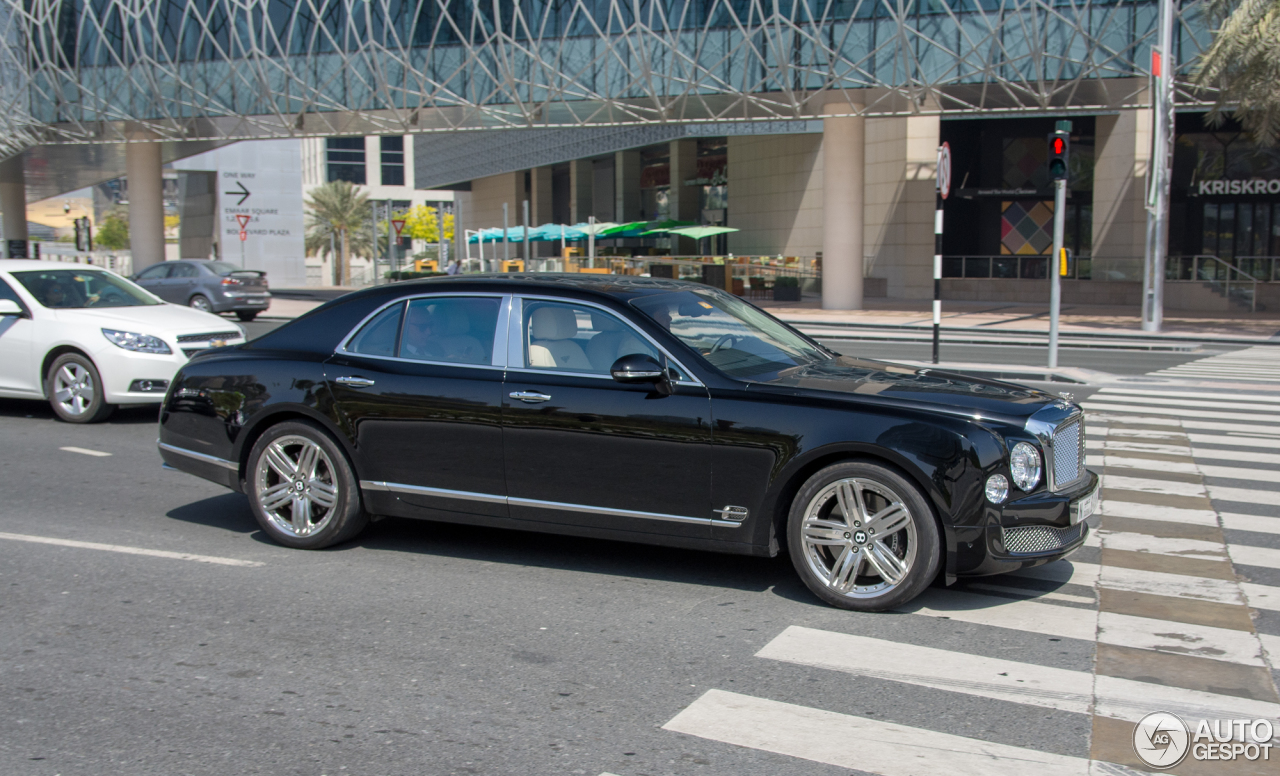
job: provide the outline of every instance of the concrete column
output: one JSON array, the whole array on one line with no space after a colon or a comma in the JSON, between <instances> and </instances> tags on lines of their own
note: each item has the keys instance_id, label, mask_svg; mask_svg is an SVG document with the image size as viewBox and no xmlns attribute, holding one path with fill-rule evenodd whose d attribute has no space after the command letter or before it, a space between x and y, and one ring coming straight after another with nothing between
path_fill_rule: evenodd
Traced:
<instances>
[{"instance_id":1,"label":"concrete column","mask_svg":"<svg viewBox=\"0 0 1280 776\"><path fill-rule=\"evenodd\" d=\"M640 188L641 162L640 154L638 150L616 152L614 173L615 189L615 218L617 222L622 223L639 220L642 202Z\"/></svg>"},{"instance_id":2,"label":"concrete column","mask_svg":"<svg viewBox=\"0 0 1280 776\"><path fill-rule=\"evenodd\" d=\"M594 215L593 204L593 162L589 159L570 161L570 217L573 224L586 222L589 216Z\"/></svg>"},{"instance_id":3,"label":"concrete column","mask_svg":"<svg viewBox=\"0 0 1280 776\"><path fill-rule=\"evenodd\" d=\"M0 250L0 254L9 259L7 240L28 240L25 183L25 176L23 164L23 155L19 154L0 163L0 211L3 211L3 230L5 243Z\"/></svg>"},{"instance_id":4,"label":"concrete column","mask_svg":"<svg viewBox=\"0 0 1280 776\"><path fill-rule=\"evenodd\" d=\"M138 272L147 267L165 260L163 187L161 145L157 142L131 142L126 144L126 172L128 187L128 203L130 240L133 272Z\"/></svg>"},{"instance_id":5,"label":"concrete column","mask_svg":"<svg viewBox=\"0 0 1280 776\"><path fill-rule=\"evenodd\" d=\"M1095 162L1092 219L1094 272L1108 271L1097 260L1111 260L1111 269L1122 271L1131 269L1135 279L1141 279L1141 261L1145 250L1146 228L1145 198L1151 141L1150 111L1144 110L1124 110L1118 115L1097 116L1095 120Z\"/></svg>"},{"instance_id":6,"label":"concrete column","mask_svg":"<svg viewBox=\"0 0 1280 776\"><path fill-rule=\"evenodd\" d=\"M671 219L696 221L700 220L699 198L701 191L701 186L686 186L683 182L697 177L697 140L684 139L669 142L670 173L669 196L669 211ZM699 242L687 237L679 237L673 240L672 248L677 254L689 255L697 252Z\"/></svg>"},{"instance_id":7,"label":"concrete column","mask_svg":"<svg viewBox=\"0 0 1280 776\"><path fill-rule=\"evenodd\" d=\"M533 168L530 172L530 210L531 226L535 227L554 222L552 168L548 166ZM558 243L544 242L539 241L530 244L530 251L534 257L551 256L558 248Z\"/></svg>"},{"instance_id":8,"label":"concrete column","mask_svg":"<svg viewBox=\"0 0 1280 776\"><path fill-rule=\"evenodd\" d=\"M865 118L857 115L838 115L823 120L823 171L824 209L822 291L824 309L852 310L863 308L863 285ZM828 105L828 111L854 111L846 102Z\"/></svg>"},{"instance_id":9,"label":"concrete column","mask_svg":"<svg viewBox=\"0 0 1280 776\"><path fill-rule=\"evenodd\" d=\"M898 298L931 299L933 294L934 222L936 210L936 159L940 138L940 118L937 114L867 119L865 140L866 164L864 195L864 257L873 257L873 266L864 268L864 283L869 294L873 285L877 294ZM965 228L953 221L944 226L948 229Z\"/></svg>"}]
</instances>

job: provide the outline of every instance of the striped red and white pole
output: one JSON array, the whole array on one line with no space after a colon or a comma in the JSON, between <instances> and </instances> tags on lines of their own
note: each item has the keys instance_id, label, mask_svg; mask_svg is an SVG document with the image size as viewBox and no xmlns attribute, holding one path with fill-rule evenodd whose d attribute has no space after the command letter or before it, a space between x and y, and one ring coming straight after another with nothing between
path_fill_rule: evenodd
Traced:
<instances>
[{"instance_id":1,"label":"striped red and white pole","mask_svg":"<svg viewBox=\"0 0 1280 776\"><path fill-rule=\"evenodd\" d=\"M941 307L942 251L943 219L943 197L940 190L936 196L935 229L935 248L933 272L934 282L933 307L933 324L932 361L935 365L939 362Z\"/></svg>"}]
</instances>

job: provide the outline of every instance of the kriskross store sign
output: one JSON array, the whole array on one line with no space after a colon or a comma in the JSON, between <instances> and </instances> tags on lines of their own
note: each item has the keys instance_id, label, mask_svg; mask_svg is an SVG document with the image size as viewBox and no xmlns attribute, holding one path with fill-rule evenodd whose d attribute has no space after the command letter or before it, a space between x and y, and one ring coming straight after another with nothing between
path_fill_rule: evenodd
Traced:
<instances>
[{"instance_id":1,"label":"kriskross store sign","mask_svg":"<svg viewBox=\"0 0 1280 776\"><path fill-rule=\"evenodd\" d=\"M1192 186L1191 193L1197 196L1220 195L1279 194L1280 194L1280 179L1263 179L1255 178L1246 180L1202 180Z\"/></svg>"}]
</instances>

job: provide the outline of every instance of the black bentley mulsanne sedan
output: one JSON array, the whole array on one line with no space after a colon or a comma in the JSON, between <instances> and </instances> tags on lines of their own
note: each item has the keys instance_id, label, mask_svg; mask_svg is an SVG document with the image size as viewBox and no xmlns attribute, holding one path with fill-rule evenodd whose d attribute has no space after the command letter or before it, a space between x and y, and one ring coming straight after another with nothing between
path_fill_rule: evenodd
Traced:
<instances>
[{"instance_id":1,"label":"black bentley mulsanne sedan","mask_svg":"<svg viewBox=\"0 0 1280 776\"><path fill-rule=\"evenodd\" d=\"M733 295L696 283L618 276L508 274L430 279L368 289L341 297L251 342L198 355L176 374L161 411L159 449L166 464L245 493L264 531L285 546L314 549L350 540L375 516L400 516L768 556L787 550L800 577L818 597L836 606L869 611L902 606L935 580L1005 572L1062 558L1083 544L1097 499L1098 477L1084 468L1084 420L1081 408L1048 394L1010 384L838 355Z\"/></svg>"}]
</instances>

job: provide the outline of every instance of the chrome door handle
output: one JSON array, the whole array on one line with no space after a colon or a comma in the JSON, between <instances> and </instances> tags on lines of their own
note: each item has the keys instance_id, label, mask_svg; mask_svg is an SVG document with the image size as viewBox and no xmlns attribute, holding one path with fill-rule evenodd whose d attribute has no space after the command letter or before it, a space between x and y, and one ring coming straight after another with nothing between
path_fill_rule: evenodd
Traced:
<instances>
[{"instance_id":1,"label":"chrome door handle","mask_svg":"<svg viewBox=\"0 0 1280 776\"><path fill-rule=\"evenodd\" d=\"M375 381L371 379L355 376L342 376L335 379L337 383L354 387L369 387L374 385Z\"/></svg>"},{"instance_id":2,"label":"chrome door handle","mask_svg":"<svg viewBox=\"0 0 1280 776\"><path fill-rule=\"evenodd\" d=\"M518 391L509 394L510 398L519 400L528 403L538 403L548 401L553 397L549 395L531 391Z\"/></svg>"}]
</instances>

